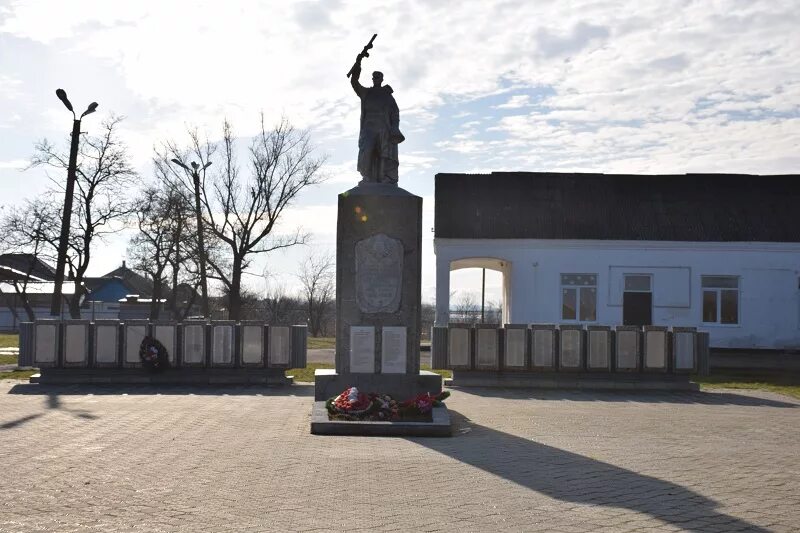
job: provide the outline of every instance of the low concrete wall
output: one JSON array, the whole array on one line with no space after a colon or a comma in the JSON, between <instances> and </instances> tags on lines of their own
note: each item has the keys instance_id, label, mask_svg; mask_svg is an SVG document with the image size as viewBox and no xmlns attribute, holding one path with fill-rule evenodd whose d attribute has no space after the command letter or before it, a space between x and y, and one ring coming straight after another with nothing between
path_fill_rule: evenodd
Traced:
<instances>
[{"instance_id":1,"label":"low concrete wall","mask_svg":"<svg viewBox=\"0 0 800 533\"><path fill-rule=\"evenodd\" d=\"M707 374L709 366L708 334L689 327L670 328L655 326L640 327L624 326L613 327L575 325L532 325L508 324L498 329L455 323L445 327L433 327L432 359L435 368L447 368L454 371L454 384L480 382L513 386L527 382L534 386L543 383L542 376L560 374L570 378L555 380L560 384L581 382L594 383L618 381L628 387L639 381L647 383L646 388L655 387L661 376L670 389L678 383L688 383L688 376L693 373Z\"/></svg>"},{"instance_id":2,"label":"low concrete wall","mask_svg":"<svg viewBox=\"0 0 800 533\"><path fill-rule=\"evenodd\" d=\"M42 383L47 374L65 383L73 376L80 381L107 382L119 377L122 382L128 382L136 376L144 374L138 353L142 340L145 336L153 336L167 348L170 368L167 373L179 382L204 382L204 374L219 374L227 382L236 382L235 376L243 376L242 382L255 382L247 379L248 373L257 376L272 375L281 376L286 368L306 366L307 326L272 326L263 323L249 322L241 324L230 321L190 322L99 320L95 322L80 320L38 320L33 323L21 323L19 365L39 367L42 371ZM162 376L152 382L170 381ZM246 342L243 334L245 325L248 329ZM207 382L215 382L215 378L209 378ZM185 381L181 376L192 378Z\"/></svg>"}]
</instances>

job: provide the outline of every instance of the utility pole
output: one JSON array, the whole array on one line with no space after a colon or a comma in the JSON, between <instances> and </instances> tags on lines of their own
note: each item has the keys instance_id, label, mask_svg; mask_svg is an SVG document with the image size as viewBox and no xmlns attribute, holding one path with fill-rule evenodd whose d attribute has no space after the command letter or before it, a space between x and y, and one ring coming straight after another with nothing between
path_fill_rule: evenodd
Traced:
<instances>
[{"instance_id":1,"label":"utility pole","mask_svg":"<svg viewBox=\"0 0 800 533\"><path fill-rule=\"evenodd\" d=\"M69 237L77 162L81 121L83 117L94 112L98 106L97 102L92 102L84 113L76 118L72 105L63 89L56 89L56 95L73 115L73 127L71 135L71 141L63 215L58 248L55 280L50 312L51 316L60 316L62 308L62 295L67 249Z\"/></svg>"},{"instance_id":2,"label":"utility pole","mask_svg":"<svg viewBox=\"0 0 800 533\"><path fill-rule=\"evenodd\" d=\"M198 235L198 240L201 283L202 305L202 311L204 318L210 318L206 266L206 261L200 199L200 184L199 169L204 171L211 165L211 161L207 163L200 169L199 163L191 162L191 169L177 158L173 158L172 162L182 167L193 178L195 205L195 210Z\"/></svg>"},{"instance_id":3,"label":"utility pole","mask_svg":"<svg viewBox=\"0 0 800 533\"><path fill-rule=\"evenodd\" d=\"M482 270L482 280L481 303L481 323L484 324L485 312L485 276L486 272L484 267Z\"/></svg>"}]
</instances>

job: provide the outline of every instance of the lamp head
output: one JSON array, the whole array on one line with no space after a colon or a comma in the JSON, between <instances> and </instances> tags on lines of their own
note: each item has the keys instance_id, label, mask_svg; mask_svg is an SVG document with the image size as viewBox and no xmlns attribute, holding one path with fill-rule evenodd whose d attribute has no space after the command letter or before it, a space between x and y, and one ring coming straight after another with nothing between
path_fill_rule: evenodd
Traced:
<instances>
[{"instance_id":1,"label":"lamp head","mask_svg":"<svg viewBox=\"0 0 800 533\"><path fill-rule=\"evenodd\" d=\"M86 111L80 116L82 117L95 112L98 106L98 102L93 102L87 107Z\"/></svg>"},{"instance_id":2,"label":"lamp head","mask_svg":"<svg viewBox=\"0 0 800 533\"><path fill-rule=\"evenodd\" d=\"M59 88L55 91L57 96L62 102L68 110L74 113L74 111L71 103L67 97L65 90Z\"/></svg>"},{"instance_id":3,"label":"lamp head","mask_svg":"<svg viewBox=\"0 0 800 533\"><path fill-rule=\"evenodd\" d=\"M174 158L170 161L178 165L187 171L189 171L189 169L183 162L176 158Z\"/></svg>"}]
</instances>

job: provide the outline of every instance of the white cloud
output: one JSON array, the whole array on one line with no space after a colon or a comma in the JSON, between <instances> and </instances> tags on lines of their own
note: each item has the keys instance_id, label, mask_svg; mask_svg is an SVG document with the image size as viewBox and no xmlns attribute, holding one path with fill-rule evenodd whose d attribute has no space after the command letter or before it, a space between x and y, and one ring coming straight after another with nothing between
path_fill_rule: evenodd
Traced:
<instances>
[{"instance_id":1,"label":"white cloud","mask_svg":"<svg viewBox=\"0 0 800 533\"><path fill-rule=\"evenodd\" d=\"M632 172L797 172L800 141L800 14L791 0L672 3L644 2L480 2L388 0L382 3L379 34L364 70L382 69L401 109L401 128L408 139L400 148L402 181L423 186L416 194L432 194L431 174L453 169ZM86 0L77 7L65 2L12 2L0 10L0 31L9 47L0 58L0 126L5 136L12 126L16 136L0 148L2 161L23 161L31 153L32 139L65 134L65 113L42 80L54 72L81 104L95 97L103 108L127 115L122 132L140 168L148 170L152 144L166 138L183 139L187 123L217 135L223 116L232 120L240 136L255 132L262 109L270 122L284 113L298 126L310 127L321 152L332 155L325 169L332 184L354 184L360 179L355 168L359 104L344 75L375 28L374 5L360 1L288 2L245 0L224 5L208 0L188 5L151 0L125 3ZM329 237L335 227L334 195L326 207L317 196L287 212L287 227L297 223Z\"/></svg>"},{"instance_id":2,"label":"white cloud","mask_svg":"<svg viewBox=\"0 0 800 533\"><path fill-rule=\"evenodd\" d=\"M526 107L530 104L530 95L513 95L505 103L495 106L495 108L500 109L516 109Z\"/></svg>"},{"instance_id":3,"label":"white cloud","mask_svg":"<svg viewBox=\"0 0 800 533\"><path fill-rule=\"evenodd\" d=\"M0 161L0 169L12 169L21 170L27 167L31 163L27 160L17 159L16 160L4 161Z\"/></svg>"}]
</instances>

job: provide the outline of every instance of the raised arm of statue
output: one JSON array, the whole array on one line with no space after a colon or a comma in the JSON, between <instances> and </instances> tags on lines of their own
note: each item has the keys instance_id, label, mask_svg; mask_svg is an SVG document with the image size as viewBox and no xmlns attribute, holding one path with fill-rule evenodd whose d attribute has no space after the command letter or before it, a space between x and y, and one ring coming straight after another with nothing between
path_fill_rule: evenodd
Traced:
<instances>
[{"instance_id":1,"label":"raised arm of statue","mask_svg":"<svg viewBox=\"0 0 800 533\"><path fill-rule=\"evenodd\" d=\"M359 55L356 60L356 61L351 70L352 74L350 78L351 85L355 92L360 98L363 94L366 89L359 82L360 75L361 71L361 56Z\"/></svg>"}]
</instances>

